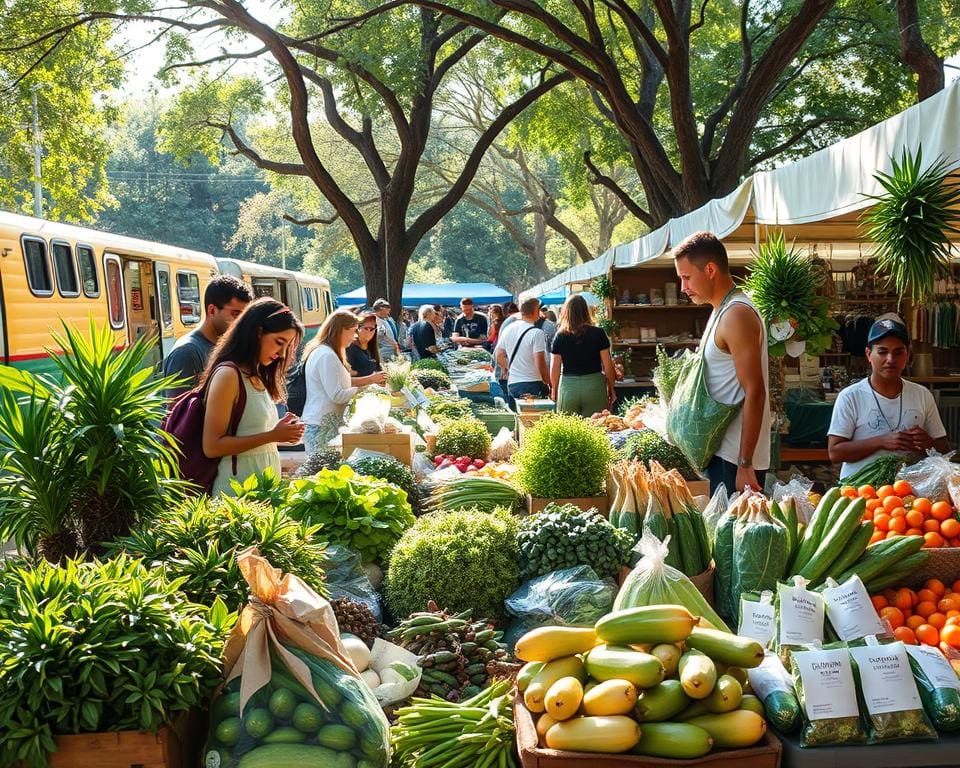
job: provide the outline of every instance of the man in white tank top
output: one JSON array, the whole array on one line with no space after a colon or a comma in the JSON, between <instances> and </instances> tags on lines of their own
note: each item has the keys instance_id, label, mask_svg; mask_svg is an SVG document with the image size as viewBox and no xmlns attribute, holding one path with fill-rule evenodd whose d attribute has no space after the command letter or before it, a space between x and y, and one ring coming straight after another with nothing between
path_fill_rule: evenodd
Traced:
<instances>
[{"instance_id":1,"label":"man in white tank top","mask_svg":"<svg viewBox=\"0 0 960 768\"><path fill-rule=\"evenodd\" d=\"M673 254L681 288L695 304L711 304L714 310L700 347L704 356L707 388L714 400L728 404L743 403L741 410L729 425L717 453L707 468L712 494L722 483L730 492L741 491L747 486L762 490L764 475L770 464L770 435L771 425L768 390L768 356L765 326L758 312L746 296L737 289L730 273L726 251L721 241L710 232L699 232L688 237L674 249Z\"/></svg>"}]
</instances>

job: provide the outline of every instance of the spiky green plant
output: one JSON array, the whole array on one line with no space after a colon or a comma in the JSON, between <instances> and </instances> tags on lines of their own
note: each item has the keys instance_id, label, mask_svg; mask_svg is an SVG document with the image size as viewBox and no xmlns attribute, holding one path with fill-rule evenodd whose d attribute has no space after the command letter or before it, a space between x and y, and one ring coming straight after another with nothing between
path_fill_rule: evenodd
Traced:
<instances>
[{"instance_id":1,"label":"spiky green plant","mask_svg":"<svg viewBox=\"0 0 960 768\"><path fill-rule=\"evenodd\" d=\"M900 299L907 297L916 302L933 293L936 279L949 271L951 249L947 234L960 232L954 223L956 219L954 208L960 201L960 184L948 181L950 167L943 157L922 171L922 147L918 146L915 156L905 147L900 162L892 157L892 173L877 172L873 176L885 190L884 194L867 196L876 202L861 218L868 238L877 244L876 258L879 272L889 278Z\"/></svg>"},{"instance_id":2,"label":"spiky green plant","mask_svg":"<svg viewBox=\"0 0 960 768\"><path fill-rule=\"evenodd\" d=\"M392 392L398 392L410 383L411 375L411 363L405 359L397 359L387 362L384 366L384 370L386 374L386 383Z\"/></svg>"},{"instance_id":3,"label":"spiky green plant","mask_svg":"<svg viewBox=\"0 0 960 768\"><path fill-rule=\"evenodd\" d=\"M105 325L98 327L91 316L87 335L64 323L64 333L53 335L61 349L47 349L60 376L36 374L0 365L0 387L5 391L0 403L0 440L4 464L18 482L4 481L0 513L0 537L13 535L31 555L37 555L40 540L50 535L50 524L59 516L61 531L74 531L83 549L94 550L104 541L127 532L132 525L161 511L180 493L175 447L161 436L157 427L167 407L163 392L173 382L173 378L155 378L148 362L152 342L142 339L117 351L115 334ZM63 468L53 483L49 469L39 469L31 457L54 456ZM59 413L51 413L42 401L47 399Z\"/></svg>"}]
</instances>

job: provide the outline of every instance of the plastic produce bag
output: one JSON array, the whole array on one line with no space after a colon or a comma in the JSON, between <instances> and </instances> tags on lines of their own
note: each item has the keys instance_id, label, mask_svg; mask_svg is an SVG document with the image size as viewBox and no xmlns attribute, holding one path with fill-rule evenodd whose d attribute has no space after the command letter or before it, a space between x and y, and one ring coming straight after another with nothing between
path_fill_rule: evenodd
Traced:
<instances>
[{"instance_id":1,"label":"plastic produce bag","mask_svg":"<svg viewBox=\"0 0 960 768\"><path fill-rule=\"evenodd\" d=\"M814 506L810 501L809 495L813 486L813 482L802 475L796 474L785 484L775 483L770 500L779 502L789 497L794 497L799 520L805 524L810 520L815 510Z\"/></svg>"},{"instance_id":2,"label":"plastic produce bag","mask_svg":"<svg viewBox=\"0 0 960 768\"><path fill-rule=\"evenodd\" d=\"M846 648L822 648L818 646L807 646L794 652L790 660L793 680L803 719L803 727L801 733L801 747L807 747L863 743L867 737L862 726L850 655Z\"/></svg>"},{"instance_id":3,"label":"plastic produce bag","mask_svg":"<svg viewBox=\"0 0 960 768\"><path fill-rule=\"evenodd\" d=\"M951 733L960 731L960 681L951 664L938 649L923 645L905 647L911 662L912 671L927 713L935 725L938 731Z\"/></svg>"},{"instance_id":4,"label":"plastic produce bag","mask_svg":"<svg viewBox=\"0 0 960 768\"><path fill-rule=\"evenodd\" d=\"M526 582L505 601L506 612L520 620L537 622L534 626L550 624L591 625L612 610L617 588L611 581L600 578L590 566L580 565L548 573Z\"/></svg>"},{"instance_id":5,"label":"plastic produce bag","mask_svg":"<svg viewBox=\"0 0 960 768\"><path fill-rule=\"evenodd\" d=\"M389 414L391 402L389 398L378 394L364 394L356 402L356 406L347 426L349 431L355 433L383 433Z\"/></svg>"},{"instance_id":6,"label":"plastic produce bag","mask_svg":"<svg viewBox=\"0 0 960 768\"><path fill-rule=\"evenodd\" d=\"M436 469L435 465L430 459L425 452L417 452L414 456L413 462L411 468L417 481L420 482L430 477Z\"/></svg>"},{"instance_id":7,"label":"plastic produce bag","mask_svg":"<svg viewBox=\"0 0 960 768\"><path fill-rule=\"evenodd\" d=\"M960 506L960 465L951 462L954 452L940 454L931 448L927 453L927 457L914 464L902 468L897 474L897 478L909 481L914 496L928 498L934 501L951 501L955 507Z\"/></svg>"},{"instance_id":8,"label":"plastic produce bag","mask_svg":"<svg viewBox=\"0 0 960 768\"><path fill-rule=\"evenodd\" d=\"M706 528L711 541L713 541L716 528L722 516L727 510L729 505L733 499L730 498L724 484L720 484L703 511L703 517Z\"/></svg>"},{"instance_id":9,"label":"plastic produce bag","mask_svg":"<svg viewBox=\"0 0 960 768\"><path fill-rule=\"evenodd\" d=\"M372 691L382 706L387 706L406 700L414 694L421 680L422 670L417 664L418 656L401 647L377 637L373 645L368 669L375 671L381 679L380 685ZM396 672L392 676L388 670Z\"/></svg>"},{"instance_id":10,"label":"plastic produce bag","mask_svg":"<svg viewBox=\"0 0 960 768\"><path fill-rule=\"evenodd\" d=\"M709 604L701 593L685 574L667 564L666 559L669 549L669 536L662 542L651 531L645 530L637 546L641 554L641 558L636 567L629 573L621 587L614 602L613 610L620 610L650 605L677 604L684 606L695 616L700 616L716 628L725 631L731 631Z\"/></svg>"},{"instance_id":11,"label":"plastic produce bag","mask_svg":"<svg viewBox=\"0 0 960 768\"><path fill-rule=\"evenodd\" d=\"M212 704L210 729L204 754L204 765L213 768L250 764L304 766L342 765L350 755L350 764L384 768L389 764L389 726L378 701L358 673L340 641L332 606L292 573L283 576L252 548L238 555L239 566L250 587L251 599L228 639L224 651L225 687Z\"/></svg>"},{"instance_id":12,"label":"plastic produce bag","mask_svg":"<svg viewBox=\"0 0 960 768\"><path fill-rule=\"evenodd\" d=\"M328 545L326 552L326 564L324 572L330 599L345 597L369 606L377 621L382 621L382 612L379 596L363 566L360 554L341 545Z\"/></svg>"}]
</instances>

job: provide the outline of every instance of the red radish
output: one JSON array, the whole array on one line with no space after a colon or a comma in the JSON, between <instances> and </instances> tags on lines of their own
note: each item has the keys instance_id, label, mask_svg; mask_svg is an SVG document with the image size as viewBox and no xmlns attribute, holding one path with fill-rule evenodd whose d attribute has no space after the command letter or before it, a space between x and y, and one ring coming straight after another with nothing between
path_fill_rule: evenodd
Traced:
<instances>
[{"instance_id":1,"label":"red radish","mask_svg":"<svg viewBox=\"0 0 960 768\"><path fill-rule=\"evenodd\" d=\"M482 469L486 464L485 460L479 459L475 459L473 462L474 466L478 469Z\"/></svg>"}]
</instances>

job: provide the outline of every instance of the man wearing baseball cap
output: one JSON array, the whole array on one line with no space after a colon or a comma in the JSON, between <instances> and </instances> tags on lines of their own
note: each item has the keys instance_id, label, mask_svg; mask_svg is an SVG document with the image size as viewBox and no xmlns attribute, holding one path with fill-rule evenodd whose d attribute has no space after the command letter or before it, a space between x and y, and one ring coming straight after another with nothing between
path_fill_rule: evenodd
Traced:
<instances>
[{"instance_id":1,"label":"man wearing baseball cap","mask_svg":"<svg viewBox=\"0 0 960 768\"><path fill-rule=\"evenodd\" d=\"M909 361L909 335L906 327L898 318L886 317L875 321L868 332L866 356L872 370L868 377L842 390L836 400L829 429L828 448L832 462L843 462L840 473L841 479L851 475L879 456L893 454L922 455L931 447L944 454L948 449L946 432L931 392L925 386L902 379L902 373Z\"/></svg>"}]
</instances>

